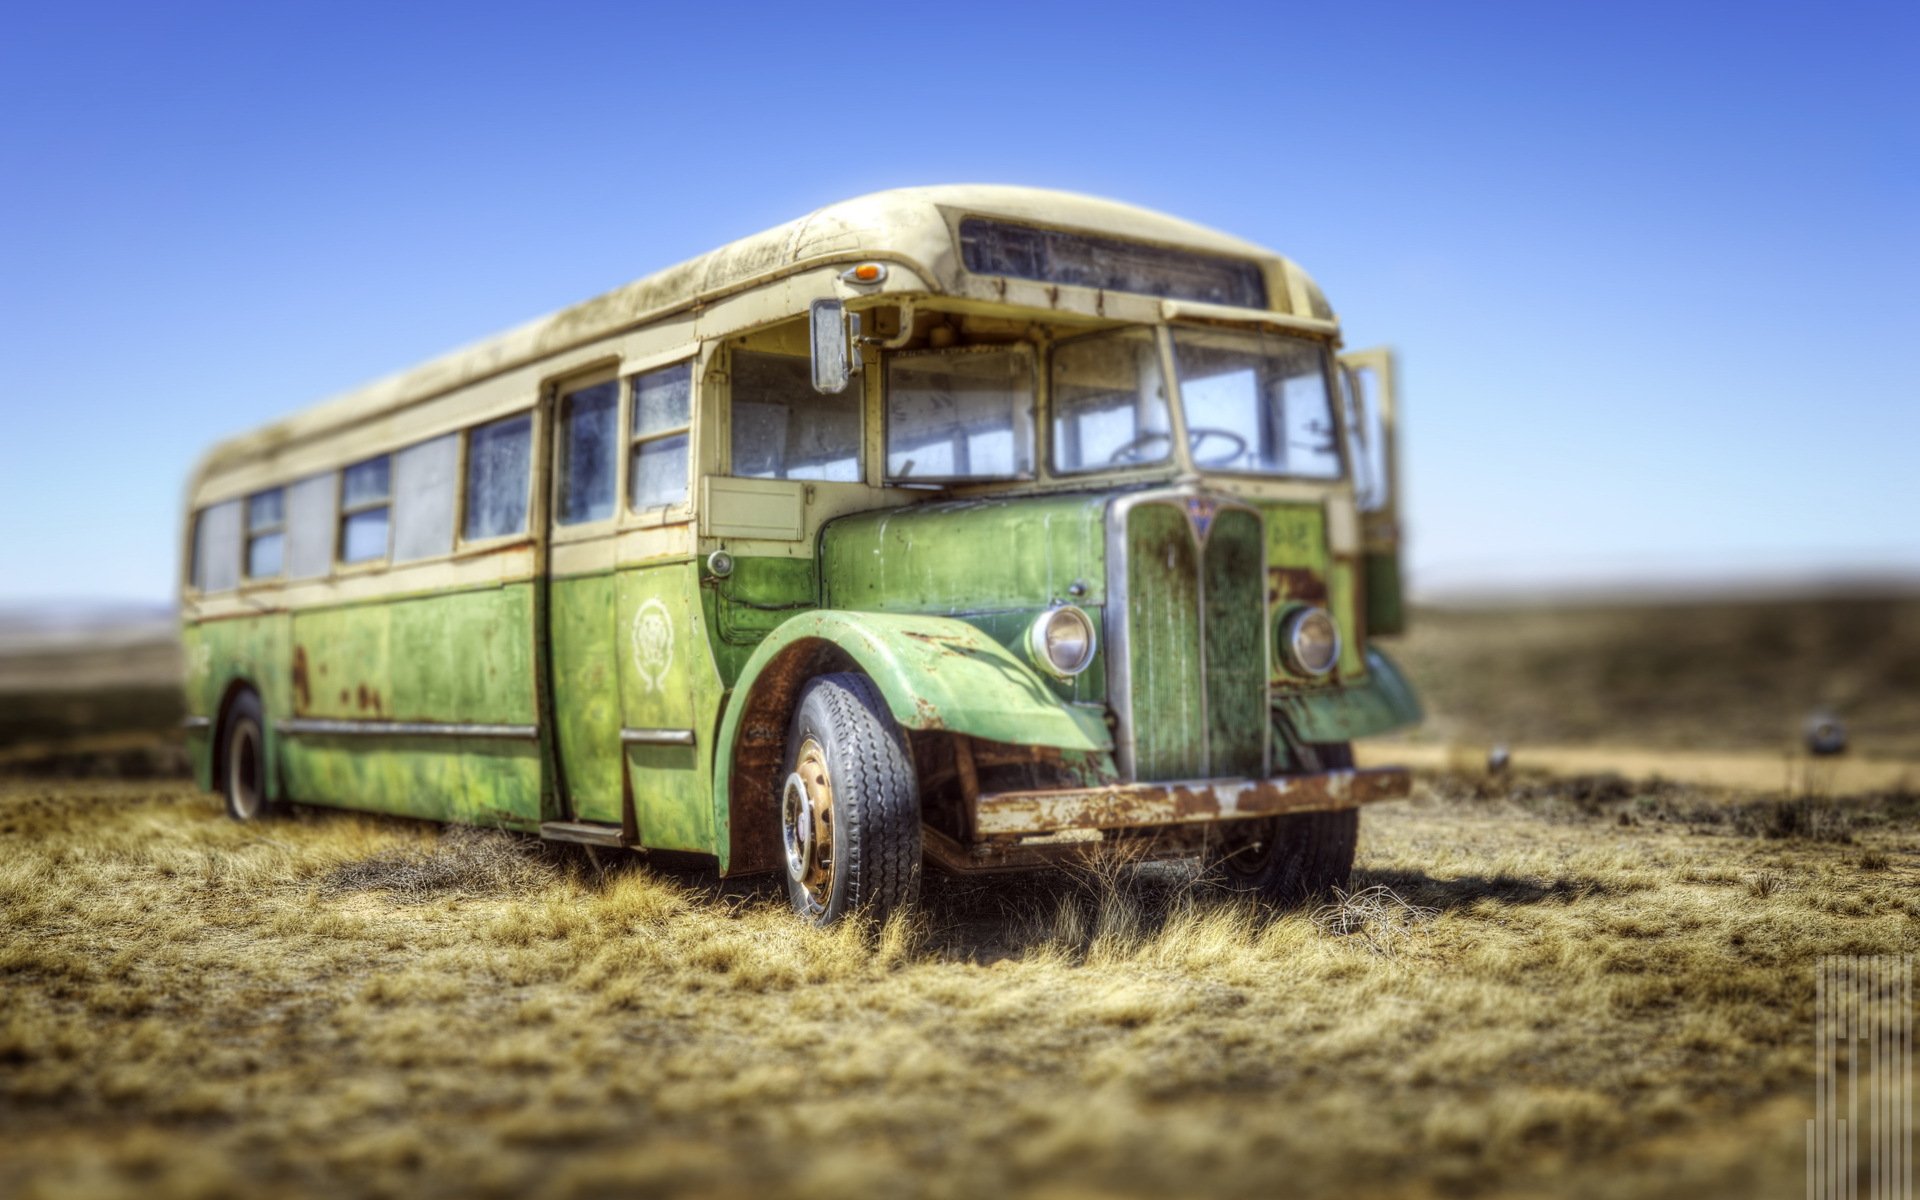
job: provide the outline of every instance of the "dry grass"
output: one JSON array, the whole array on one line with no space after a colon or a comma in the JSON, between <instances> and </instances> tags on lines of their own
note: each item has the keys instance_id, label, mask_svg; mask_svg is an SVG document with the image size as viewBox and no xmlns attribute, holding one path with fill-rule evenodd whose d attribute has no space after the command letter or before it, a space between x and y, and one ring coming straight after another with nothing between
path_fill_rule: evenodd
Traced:
<instances>
[{"instance_id":1,"label":"dry grass","mask_svg":"<svg viewBox=\"0 0 1920 1200\"><path fill-rule=\"evenodd\" d=\"M227 823L214 800L177 785L19 783L0 791L0 1194L22 1197L240 1195L985 1195L1348 1194L1784 1195L1801 1187L1800 1122L1810 1113L1810 967L1821 954L1913 952L1920 831L1908 798L1826 803L1827 827L1769 813L1785 801L1628 788L1506 788L1441 781L1367 819L1353 894L1321 913L1271 914L1211 893L1188 872L1111 863L1080 874L1001 882L933 880L924 915L880 929L802 929L772 891L624 862L602 872L578 855L507 837L324 811L252 828Z\"/></svg>"}]
</instances>

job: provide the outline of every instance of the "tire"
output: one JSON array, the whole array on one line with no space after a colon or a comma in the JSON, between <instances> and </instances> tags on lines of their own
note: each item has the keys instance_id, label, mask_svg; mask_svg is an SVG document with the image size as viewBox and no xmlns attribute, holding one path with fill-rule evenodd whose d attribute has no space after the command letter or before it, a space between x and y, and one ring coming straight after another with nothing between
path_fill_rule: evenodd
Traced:
<instances>
[{"instance_id":1,"label":"tire","mask_svg":"<svg viewBox=\"0 0 1920 1200\"><path fill-rule=\"evenodd\" d=\"M1335 811L1298 813L1268 819L1224 822L1220 844L1210 857L1210 874L1229 889L1252 894L1281 907L1295 907L1330 896L1336 888L1347 888L1356 851L1359 818L1358 808ZM1349 769L1354 764L1350 747L1347 743L1316 744L1322 770Z\"/></svg>"},{"instance_id":2,"label":"tire","mask_svg":"<svg viewBox=\"0 0 1920 1200\"><path fill-rule=\"evenodd\" d=\"M221 754L221 779L228 815L236 821L247 822L261 820L274 814L275 807L268 798L266 760L264 749L264 724L261 705L256 692L245 691L236 697L228 712L219 743Z\"/></svg>"},{"instance_id":3,"label":"tire","mask_svg":"<svg viewBox=\"0 0 1920 1200\"><path fill-rule=\"evenodd\" d=\"M917 902L921 875L922 847L918 782L903 734L871 680L854 672L817 677L805 686L791 722L779 805L784 869L789 897L797 913L817 925L828 925L855 911L880 920Z\"/></svg>"}]
</instances>

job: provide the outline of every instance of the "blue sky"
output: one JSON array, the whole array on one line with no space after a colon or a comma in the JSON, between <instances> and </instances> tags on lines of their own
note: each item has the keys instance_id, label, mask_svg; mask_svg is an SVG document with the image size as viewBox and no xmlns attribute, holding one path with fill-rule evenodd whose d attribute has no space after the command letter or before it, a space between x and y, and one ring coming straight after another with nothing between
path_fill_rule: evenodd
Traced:
<instances>
[{"instance_id":1,"label":"blue sky","mask_svg":"<svg viewBox=\"0 0 1920 1200\"><path fill-rule=\"evenodd\" d=\"M0 604L71 598L163 601L173 588L183 476L208 442L837 199L893 185L1006 181L1099 193L1171 212L1274 246L1316 274L1359 345L1391 341L1404 355L1410 577L1423 592L1920 573L1920 391L1903 359L1920 337L1920 5L1609 4L781 6L206 4L16 6L0 53L0 343L7 370L0 478L6 525Z\"/></svg>"}]
</instances>

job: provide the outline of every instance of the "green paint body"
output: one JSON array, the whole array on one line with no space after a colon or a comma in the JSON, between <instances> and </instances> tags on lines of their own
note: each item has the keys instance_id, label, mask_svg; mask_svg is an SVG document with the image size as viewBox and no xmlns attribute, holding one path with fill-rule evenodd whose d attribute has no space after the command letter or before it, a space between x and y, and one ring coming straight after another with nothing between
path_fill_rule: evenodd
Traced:
<instances>
[{"instance_id":1,"label":"green paint body","mask_svg":"<svg viewBox=\"0 0 1920 1200\"><path fill-rule=\"evenodd\" d=\"M1397 670L1363 643L1360 564L1330 557L1323 509L1300 503L1222 509L1201 540L1177 499L1113 508L1124 492L922 504L843 518L822 531L816 558L739 557L723 579L690 558L593 574L198 623L185 628L188 709L213 725L190 739L200 783L214 786L219 724L235 687L258 689L268 720L269 787L278 798L527 830L563 817L623 826L638 846L709 853L729 867L736 807L733 753L749 698L796 655L824 650L872 676L902 727L1056 750L1071 774L1102 783L1118 778L1108 717L1109 523L1126 511L1124 579L1137 779L1256 775L1286 756L1268 741L1272 714L1307 741L1342 741L1417 721L1420 710ZM1272 652L1272 622L1289 604L1325 603L1350 635L1334 678L1317 682L1290 677ZM1063 602L1086 609L1100 635L1097 660L1077 678L1062 681L1033 663L1026 639L1036 616ZM277 723L290 718L537 727L537 738L281 733Z\"/></svg>"}]
</instances>

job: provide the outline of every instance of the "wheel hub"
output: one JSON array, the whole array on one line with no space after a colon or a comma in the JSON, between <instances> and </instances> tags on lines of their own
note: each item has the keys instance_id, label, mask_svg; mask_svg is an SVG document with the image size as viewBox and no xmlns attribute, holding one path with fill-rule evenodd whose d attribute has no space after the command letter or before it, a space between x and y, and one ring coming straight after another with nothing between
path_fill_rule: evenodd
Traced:
<instances>
[{"instance_id":1,"label":"wheel hub","mask_svg":"<svg viewBox=\"0 0 1920 1200\"><path fill-rule=\"evenodd\" d=\"M782 792L782 831L787 871L790 879L804 890L812 903L824 907L831 894L834 870L832 829L833 793L823 748L811 737L802 744L793 772L788 776Z\"/></svg>"}]
</instances>

